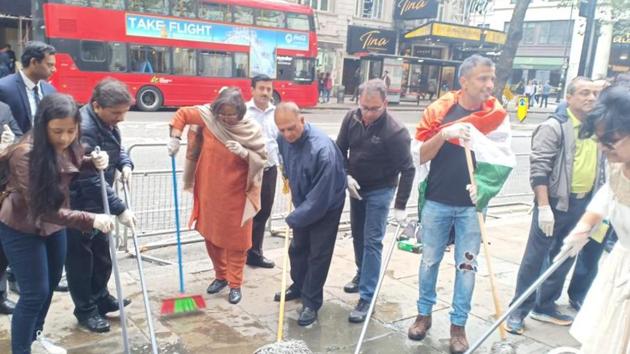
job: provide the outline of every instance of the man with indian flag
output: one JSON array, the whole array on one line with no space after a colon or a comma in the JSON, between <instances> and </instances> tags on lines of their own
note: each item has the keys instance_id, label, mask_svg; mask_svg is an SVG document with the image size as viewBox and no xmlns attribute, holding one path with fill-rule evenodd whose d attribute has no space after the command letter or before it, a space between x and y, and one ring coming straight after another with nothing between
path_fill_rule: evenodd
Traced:
<instances>
[{"instance_id":1,"label":"man with indian flag","mask_svg":"<svg viewBox=\"0 0 630 354\"><path fill-rule=\"evenodd\" d=\"M422 230L423 255L419 269L419 298L417 302L418 315L408 332L408 338L421 341L426 335L432 324L431 313L436 301L436 285L439 268L452 228L455 234L455 255L456 274L450 319L450 353L464 353L469 347L465 331L465 326L471 306L481 235L477 212L485 210L489 202L500 190L515 164L515 157L511 149L511 137L509 117L506 111L492 94L495 77L495 66L491 60L478 54L464 60L459 69L460 90L447 93L427 107L418 125L412 149L419 179L419 213ZM475 183L470 182L466 158L467 148L472 152Z\"/></svg>"}]
</instances>

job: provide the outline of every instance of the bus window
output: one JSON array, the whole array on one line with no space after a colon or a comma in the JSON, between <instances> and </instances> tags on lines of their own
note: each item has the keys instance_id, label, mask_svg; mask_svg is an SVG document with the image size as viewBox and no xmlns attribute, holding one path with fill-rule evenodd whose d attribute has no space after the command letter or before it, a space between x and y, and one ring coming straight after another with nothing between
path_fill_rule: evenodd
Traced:
<instances>
[{"instance_id":1,"label":"bus window","mask_svg":"<svg viewBox=\"0 0 630 354\"><path fill-rule=\"evenodd\" d=\"M235 77L241 77L245 78L248 77L249 71L248 65L249 63L249 58L248 54L244 53L234 53L235 73Z\"/></svg>"},{"instance_id":2,"label":"bus window","mask_svg":"<svg viewBox=\"0 0 630 354\"><path fill-rule=\"evenodd\" d=\"M131 71L145 73L169 73L170 62L168 49L164 47L155 47L136 45L130 45L129 52L131 60Z\"/></svg>"},{"instance_id":3,"label":"bus window","mask_svg":"<svg viewBox=\"0 0 630 354\"><path fill-rule=\"evenodd\" d=\"M228 5L224 4L200 3L199 6L199 18L215 21L227 22L231 22L232 18Z\"/></svg>"},{"instance_id":4,"label":"bus window","mask_svg":"<svg viewBox=\"0 0 630 354\"><path fill-rule=\"evenodd\" d=\"M297 81L310 82L314 80L314 59L298 58L293 58L294 68L294 80Z\"/></svg>"},{"instance_id":5,"label":"bus window","mask_svg":"<svg viewBox=\"0 0 630 354\"><path fill-rule=\"evenodd\" d=\"M135 11L151 13L166 15L168 14L168 8L166 2L168 0L128 0L128 9L131 11Z\"/></svg>"},{"instance_id":6,"label":"bus window","mask_svg":"<svg viewBox=\"0 0 630 354\"><path fill-rule=\"evenodd\" d=\"M280 11L259 9L256 15L256 25L269 27L282 28L286 28L285 21L285 17L284 13Z\"/></svg>"},{"instance_id":7,"label":"bus window","mask_svg":"<svg viewBox=\"0 0 630 354\"><path fill-rule=\"evenodd\" d=\"M255 10L252 8L243 7L239 6L234 6L233 9L234 21L235 23L246 24L254 24L254 14Z\"/></svg>"},{"instance_id":8,"label":"bus window","mask_svg":"<svg viewBox=\"0 0 630 354\"><path fill-rule=\"evenodd\" d=\"M287 27L288 29L297 30L301 30L306 31L310 30L309 21L309 17L306 15L301 14L287 13Z\"/></svg>"},{"instance_id":9,"label":"bus window","mask_svg":"<svg viewBox=\"0 0 630 354\"><path fill-rule=\"evenodd\" d=\"M125 9L124 0L91 0L91 5L92 7L109 9L121 10Z\"/></svg>"},{"instance_id":10,"label":"bus window","mask_svg":"<svg viewBox=\"0 0 630 354\"><path fill-rule=\"evenodd\" d=\"M197 2L197 0L171 0L171 12L173 16L183 17L194 18L196 12L195 5Z\"/></svg>"},{"instance_id":11,"label":"bus window","mask_svg":"<svg viewBox=\"0 0 630 354\"><path fill-rule=\"evenodd\" d=\"M214 52L202 51L200 54L200 75L207 77L233 77L232 73L233 63L233 58L231 53L221 52Z\"/></svg>"},{"instance_id":12,"label":"bus window","mask_svg":"<svg viewBox=\"0 0 630 354\"><path fill-rule=\"evenodd\" d=\"M127 54L126 45L123 43L114 42L109 44L111 52L111 57L109 65L109 72L127 72Z\"/></svg>"},{"instance_id":13,"label":"bus window","mask_svg":"<svg viewBox=\"0 0 630 354\"><path fill-rule=\"evenodd\" d=\"M173 48L173 73L179 75L196 75L196 53L194 49L180 48Z\"/></svg>"},{"instance_id":14,"label":"bus window","mask_svg":"<svg viewBox=\"0 0 630 354\"><path fill-rule=\"evenodd\" d=\"M81 41L80 48L80 53L81 61L86 62L105 62L107 55L106 57L105 43L101 42L89 41Z\"/></svg>"},{"instance_id":15,"label":"bus window","mask_svg":"<svg viewBox=\"0 0 630 354\"><path fill-rule=\"evenodd\" d=\"M58 2L69 5L80 6L89 6L89 0L58 0L52 2Z\"/></svg>"}]
</instances>

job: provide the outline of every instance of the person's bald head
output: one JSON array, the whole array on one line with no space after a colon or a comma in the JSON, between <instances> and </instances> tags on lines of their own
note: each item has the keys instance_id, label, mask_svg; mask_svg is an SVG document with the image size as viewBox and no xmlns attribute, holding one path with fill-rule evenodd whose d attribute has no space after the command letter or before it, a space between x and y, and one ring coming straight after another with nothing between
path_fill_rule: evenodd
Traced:
<instances>
[{"instance_id":1,"label":"person's bald head","mask_svg":"<svg viewBox=\"0 0 630 354\"><path fill-rule=\"evenodd\" d=\"M287 142L292 143L298 140L302 135L304 131L304 117L301 115L299 107L293 102L281 102L275 109L275 121L280 133Z\"/></svg>"}]
</instances>

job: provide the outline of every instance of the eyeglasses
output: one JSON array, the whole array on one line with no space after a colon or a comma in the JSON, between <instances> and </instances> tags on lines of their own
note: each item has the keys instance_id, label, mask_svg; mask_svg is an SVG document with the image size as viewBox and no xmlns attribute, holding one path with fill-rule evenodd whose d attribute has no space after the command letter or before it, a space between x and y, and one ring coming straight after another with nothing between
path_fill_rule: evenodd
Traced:
<instances>
[{"instance_id":1,"label":"eyeglasses","mask_svg":"<svg viewBox=\"0 0 630 354\"><path fill-rule=\"evenodd\" d=\"M237 118L238 116L238 114L237 113L231 114L218 113L218 116L224 118L230 119L233 118Z\"/></svg>"},{"instance_id":2,"label":"eyeglasses","mask_svg":"<svg viewBox=\"0 0 630 354\"><path fill-rule=\"evenodd\" d=\"M628 136L628 135L625 136L620 138L614 139L615 138L608 139L610 138L597 137L596 140L603 146L609 150L615 150L617 146L621 141L625 140Z\"/></svg>"},{"instance_id":3,"label":"eyeglasses","mask_svg":"<svg viewBox=\"0 0 630 354\"><path fill-rule=\"evenodd\" d=\"M365 113L375 113L379 112L384 109L384 106L374 107L366 107L361 105L360 108L361 111Z\"/></svg>"}]
</instances>

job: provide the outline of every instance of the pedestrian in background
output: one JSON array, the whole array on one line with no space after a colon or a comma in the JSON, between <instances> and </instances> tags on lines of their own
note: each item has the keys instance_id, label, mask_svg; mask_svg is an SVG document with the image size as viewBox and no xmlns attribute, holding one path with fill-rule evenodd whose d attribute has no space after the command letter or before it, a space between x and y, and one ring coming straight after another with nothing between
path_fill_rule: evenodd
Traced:
<instances>
[{"instance_id":1,"label":"pedestrian in background","mask_svg":"<svg viewBox=\"0 0 630 354\"><path fill-rule=\"evenodd\" d=\"M551 263L560 250L563 240L575 226L590 200L592 195L604 183L604 166L601 152L592 139L580 139L578 135L580 127L596 102L596 89L590 79L585 77L575 77L568 86L566 100L568 108L553 114L535 129L532 136L532 150L530 160L530 181L535 197L535 203L528 241L519 269L513 301L521 295ZM506 327L507 331L514 334L522 334L524 330L524 319L531 312L532 319L568 327L573 321L573 317L559 311L555 302L560 297L566 276L573 264L574 257L566 261L540 286L536 293L532 295L507 318ZM582 306L571 299L570 303L576 310Z\"/></svg>"},{"instance_id":2,"label":"pedestrian in background","mask_svg":"<svg viewBox=\"0 0 630 354\"><path fill-rule=\"evenodd\" d=\"M274 119L275 107L271 102L273 87L272 79L266 75L258 75L251 79L252 99L246 103L245 119L250 119L260 125L267 152L267 159L263 171L260 201L260 209L253 220L252 233L252 246L248 251L246 264L254 267L271 268L275 266L274 262L263 256L263 243L267 222L272 212L277 181L277 166L280 162L277 142L278 132Z\"/></svg>"},{"instance_id":3,"label":"pedestrian in background","mask_svg":"<svg viewBox=\"0 0 630 354\"><path fill-rule=\"evenodd\" d=\"M404 225L407 217L406 206L411 192L415 171L410 151L410 138L407 128L387 112L387 88L383 80L373 79L361 85L359 97L359 107L348 112L343 121L336 141L341 151L346 166L348 190L350 197L351 224L355 261L357 272L351 282L344 286L344 291L348 293L359 292L360 298L355 308L349 315L349 322L359 323L364 321L380 274L383 239L385 235L390 205L398 185L398 189L394 206L394 216L399 225Z\"/></svg>"},{"instance_id":4,"label":"pedestrian in background","mask_svg":"<svg viewBox=\"0 0 630 354\"><path fill-rule=\"evenodd\" d=\"M542 86L541 91L542 92L540 102L540 106L538 107L542 108L544 103L544 107L547 108L548 102L548 98L551 92L552 87L551 86L549 82L550 81L546 81L544 85Z\"/></svg>"},{"instance_id":5,"label":"pedestrian in background","mask_svg":"<svg viewBox=\"0 0 630 354\"><path fill-rule=\"evenodd\" d=\"M524 89L524 93L528 100L528 107L531 108L533 104L535 92L535 87L534 82L530 80Z\"/></svg>"},{"instance_id":6,"label":"pedestrian in background","mask_svg":"<svg viewBox=\"0 0 630 354\"><path fill-rule=\"evenodd\" d=\"M318 75L318 87L319 103L324 103L325 101L325 80L324 75L326 75L322 72L321 71Z\"/></svg>"},{"instance_id":7,"label":"pedestrian in background","mask_svg":"<svg viewBox=\"0 0 630 354\"><path fill-rule=\"evenodd\" d=\"M117 216L118 221L123 225L130 228L135 227L135 217L133 213L117 195L113 188L116 172L120 172L123 183L130 182L133 164L122 144L122 140L118 124L123 122L133 100L126 85L116 79L108 78L101 81L94 87L90 102L81 108L80 141L85 153L91 153L98 146L109 158L109 163L104 172L108 202L111 215ZM107 285L112 271L112 262L107 234L91 231L87 232L69 227L67 234L68 250L66 262L66 275L71 296L75 306L74 313L80 326L90 331L100 333L109 331L110 326L105 314L119 310L118 300L109 293ZM94 170L82 170L70 186L71 209L95 213L104 213L99 172ZM124 299L124 307L129 304L131 300Z\"/></svg>"},{"instance_id":8,"label":"pedestrian in background","mask_svg":"<svg viewBox=\"0 0 630 354\"><path fill-rule=\"evenodd\" d=\"M324 80L325 98L325 103L329 103L330 101L330 97L333 86L333 82L330 71L325 74Z\"/></svg>"},{"instance_id":9,"label":"pedestrian in background","mask_svg":"<svg viewBox=\"0 0 630 354\"><path fill-rule=\"evenodd\" d=\"M289 250L292 284L286 291L286 300L302 299L302 308L299 312L298 325L303 326L311 325L317 318L317 313L323 303L323 289L330 266L341 215L345 201L346 175L343 164L343 158L336 144L324 132L304 121L297 105L291 101L276 106L275 121L281 135L278 139L279 150L283 161L283 171L288 180L291 192L292 202L295 208L284 220L293 230L293 236ZM279 302L281 293L276 293L274 300Z\"/></svg>"},{"instance_id":10,"label":"pedestrian in background","mask_svg":"<svg viewBox=\"0 0 630 354\"><path fill-rule=\"evenodd\" d=\"M222 91L212 104L179 108L170 124L170 139L167 150L172 157L179 151L181 136L186 125L202 125L203 142L197 146L201 149L194 167L193 204L189 225L199 232L204 238L207 251L215 269L215 278L206 290L210 294L217 293L229 285L228 301L234 305L242 300L241 286L243 281L243 269L245 265L248 251L252 246L252 232L253 218L260 209L260 200L263 171L267 158L265 139L258 124L249 118L245 119L246 106L239 89L229 88Z\"/></svg>"},{"instance_id":11,"label":"pedestrian in background","mask_svg":"<svg viewBox=\"0 0 630 354\"><path fill-rule=\"evenodd\" d=\"M11 347L14 354L31 354L31 343L36 342L37 346L50 353L66 353L65 349L55 345L42 334L44 322L56 286L60 279L66 255L66 226L89 232L94 228L104 232L110 232L114 226L111 216L71 210L69 206L69 184L81 169L104 169L108 164L107 153L93 153L91 157L84 156L79 141L80 114L76 105L70 96L55 93L42 99L36 116L34 129L19 143L11 147L0 158L3 173L8 173L8 180L0 209L0 239L5 253L22 290L14 312L11 324Z\"/></svg>"}]
</instances>

